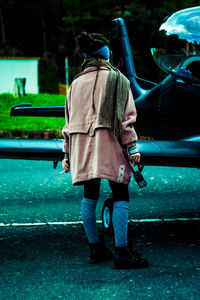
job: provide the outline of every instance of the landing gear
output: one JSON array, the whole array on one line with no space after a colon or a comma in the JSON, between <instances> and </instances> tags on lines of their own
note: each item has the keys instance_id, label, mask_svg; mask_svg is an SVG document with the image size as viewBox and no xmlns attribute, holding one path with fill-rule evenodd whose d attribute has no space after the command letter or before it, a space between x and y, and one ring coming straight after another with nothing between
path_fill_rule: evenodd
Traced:
<instances>
[{"instance_id":1,"label":"landing gear","mask_svg":"<svg viewBox=\"0 0 200 300\"><path fill-rule=\"evenodd\" d=\"M113 233L112 215L113 209L113 198L109 198L105 200L102 211L102 221L104 232L109 233Z\"/></svg>"}]
</instances>

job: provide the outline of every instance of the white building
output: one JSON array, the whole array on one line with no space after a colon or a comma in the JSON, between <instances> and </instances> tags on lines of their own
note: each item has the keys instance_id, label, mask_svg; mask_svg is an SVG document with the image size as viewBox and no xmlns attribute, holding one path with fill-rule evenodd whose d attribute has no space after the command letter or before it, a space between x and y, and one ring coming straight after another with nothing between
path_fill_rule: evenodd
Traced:
<instances>
[{"instance_id":1,"label":"white building","mask_svg":"<svg viewBox=\"0 0 200 300\"><path fill-rule=\"evenodd\" d=\"M25 89L26 93L31 93L35 94L39 93L38 76L38 64L39 58L19 57L0 57L0 93L13 93L16 88L16 82L18 82L18 79L26 79Z\"/></svg>"}]
</instances>

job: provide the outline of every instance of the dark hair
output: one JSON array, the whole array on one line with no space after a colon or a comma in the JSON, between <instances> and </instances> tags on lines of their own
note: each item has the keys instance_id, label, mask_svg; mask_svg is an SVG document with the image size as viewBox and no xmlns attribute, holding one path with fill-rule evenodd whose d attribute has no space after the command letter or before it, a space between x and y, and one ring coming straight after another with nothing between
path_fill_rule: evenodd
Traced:
<instances>
[{"instance_id":1,"label":"dark hair","mask_svg":"<svg viewBox=\"0 0 200 300\"><path fill-rule=\"evenodd\" d=\"M77 44L77 48L78 52L82 53L86 53L88 54L93 52L105 45L109 45L109 41L101 34L95 33L82 32L79 36L76 37Z\"/></svg>"}]
</instances>

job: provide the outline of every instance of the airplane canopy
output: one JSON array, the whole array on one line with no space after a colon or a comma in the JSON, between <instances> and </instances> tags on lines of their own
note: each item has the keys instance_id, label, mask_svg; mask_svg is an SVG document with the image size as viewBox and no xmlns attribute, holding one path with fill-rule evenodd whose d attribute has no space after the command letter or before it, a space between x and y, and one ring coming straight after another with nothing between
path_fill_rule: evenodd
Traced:
<instances>
[{"instance_id":1,"label":"airplane canopy","mask_svg":"<svg viewBox=\"0 0 200 300\"><path fill-rule=\"evenodd\" d=\"M194 83L200 84L200 6L184 9L177 12L166 18L160 27L158 31L153 34L152 41L151 52L154 59L160 68L168 73L186 81L190 81Z\"/></svg>"}]
</instances>

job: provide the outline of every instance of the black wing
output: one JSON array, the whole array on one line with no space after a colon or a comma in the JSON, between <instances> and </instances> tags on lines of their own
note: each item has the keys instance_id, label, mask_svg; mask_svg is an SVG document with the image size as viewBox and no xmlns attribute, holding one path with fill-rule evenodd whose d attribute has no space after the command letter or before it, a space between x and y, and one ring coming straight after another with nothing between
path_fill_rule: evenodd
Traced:
<instances>
[{"instance_id":1,"label":"black wing","mask_svg":"<svg viewBox=\"0 0 200 300\"><path fill-rule=\"evenodd\" d=\"M62 148L63 140L31 140L9 139L0 139L0 158L16 159L33 160L39 160L56 161L60 161L64 158L64 153L62 152Z\"/></svg>"},{"instance_id":2,"label":"black wing","mask_svg":"<svg viewBox=\"0 0 200 300\"><path fill-rule=\"evenodd\" d=\"M196 141L143 141L139 140L137 143L140 152L142 156L141 162L143 165L166 166L189 167L196 168L200 168L200 142ZM35 160L60 161L62 160L64 155L62 149L63 140L20 140L0 139L0 158L16 159Z\"/></svg>"}]
</instances>

